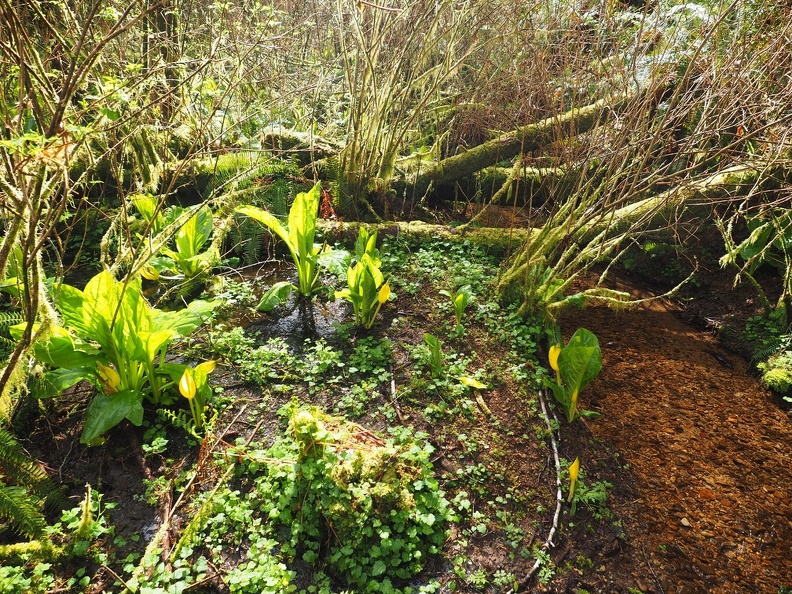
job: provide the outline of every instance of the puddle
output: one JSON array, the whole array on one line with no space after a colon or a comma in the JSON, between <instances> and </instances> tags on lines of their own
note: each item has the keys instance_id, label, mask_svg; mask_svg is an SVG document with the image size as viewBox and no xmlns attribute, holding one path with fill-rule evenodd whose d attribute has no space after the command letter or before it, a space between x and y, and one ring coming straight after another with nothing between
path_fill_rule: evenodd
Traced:
<instances>
[{"instance_id":1,"label":"puddle","mask_svg":"<svg viewBox=\"0 0 792 594\"><path fill-rule=\"evenodd\" d=\"M306 340L314 340L318 338L328 339L334 336L338 325L350 321L350 313L346 301L340 300L329 302L314 301L308 302L297 298L296 294L292 294L287 304L279 307L270 314L264 314L264 319L258 320L248 326L246 332L256 332L264 342L272 338L282 338L292 349L299 350Z\"/></svg>"},{"instance_id":2,"label":"puddle","mask_svg":"<svg viewBox=\"0 0 792 594\"><path fill-rule=\"evenodd\" d=\"M275 338L281 338L294 350L301 349L305 341L320 338L330 339L335 335L337 326L350 321L352 316L351 309L345 300L326 301L316 297L310 301L298 297L297 293L293 292L287 302L277 307L270 313L255 313L253 317L244 315L236 320L249 333L256 333L262 342ZM262 294L274 284L281 281L296 282L296 274L292 264L281 261L274 261L242 275L255 282L257 290Z\"/></svg>"}]
</instances>

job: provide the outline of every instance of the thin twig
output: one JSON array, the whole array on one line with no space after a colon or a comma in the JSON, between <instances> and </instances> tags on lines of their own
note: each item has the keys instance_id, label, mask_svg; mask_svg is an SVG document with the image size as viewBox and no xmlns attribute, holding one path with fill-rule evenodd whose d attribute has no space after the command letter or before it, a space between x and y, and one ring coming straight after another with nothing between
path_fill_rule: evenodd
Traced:
<instances>
[{"instance_id":1,"label":"thin twig","mask_svg":"<svg viewBox=\"0 0 792 594\"><path fill-rule=\"evenodd\" d=\"M390 365L390 371L391 379L390 383L392 402L400 422L403 424L404 420L397 398L396 386L394 372L393 367L394 366Z\"/></svg>"},{"instance_id":2,"label":"thin twig","mask_svg":"<svg viewBox=\"0 0 792 594\"><path fill-rule=\"evenodd\" d=\"M399 13L403 11L403 9L394 7L381 6L365 0L357 0L358 4L369 6L376 9L385 11L390 12Z\"/></svg>"},{"instance_id":3,"label":"thin twig","mask_svg":"<svg viewBox=\"0 0 792 594\"><path fill-rule=\"evenodd\" d=\"M665 594L664 590L661 583L650 562L646 554L643 544L641 544L641 550L645 561L656 582L660 594Z\"/></svg>"},{"instance_id":4,"label":"thin twig","mask_svg":"<svg viewBox=\"0 0 792 594\"><path fill-rule=\"evenodd\" d=\"M109 573L124 586L125 590L131 592L136 591L132 589L123 578L122 578L113 570L108 566L105 563L100 566Z\"/></svg>"},{"instance_id":5,"label":"thin twig","mask_svg":"<svg viewBox=\"0 0 792 594\"><path fill-rule=\"evenodd\" d=\"M543 391L539 390L538 396L542 411L542 415L544 419L549 432L550 441L556 468L556 507L551 528L542 548L548 550L554 546L553 539L559 524L563 498L562 494L560 458L558 452L558 445L553 427L548 414L548 408L546 405ZM542 565L542 559L537 559L532 567L518 585L517 591L524 591L531 578ZM506 594L514 594L514 590L509 590Z\"/></svg>"}]
</instances>

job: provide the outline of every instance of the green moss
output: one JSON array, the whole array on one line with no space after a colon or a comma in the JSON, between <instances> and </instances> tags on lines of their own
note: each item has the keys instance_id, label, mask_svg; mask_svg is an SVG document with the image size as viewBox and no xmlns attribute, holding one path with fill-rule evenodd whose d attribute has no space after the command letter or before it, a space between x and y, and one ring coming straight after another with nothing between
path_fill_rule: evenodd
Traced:
<instances>
[{"instance_id":1,"label":"green moss","mask_svg":"<svg viewBox=\"0 0 792 594\"><path fill-rule=\"evenodd\" d=\"M773 391L780 394L788 394L792 385L792 369L784 362L779 361L779 357L774 357L766 362L758 364L758 368L762 373L762 380Z\"/></svg>"}]
</instances>

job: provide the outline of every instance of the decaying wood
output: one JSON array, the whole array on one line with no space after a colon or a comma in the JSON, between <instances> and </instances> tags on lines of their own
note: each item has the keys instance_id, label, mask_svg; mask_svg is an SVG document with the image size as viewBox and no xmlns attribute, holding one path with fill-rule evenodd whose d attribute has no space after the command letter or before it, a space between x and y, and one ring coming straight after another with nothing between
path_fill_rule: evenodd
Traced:
<instances>
[{"instance_id":1,"label":"decaying wood","mask_svg":"<svg viewBox=\"0 0 792 594\"><path fill-rule=\"evenodd\" d=\"M591 224L583 228L575 236L577 243L587 243L606 233L611 237L632 227L651 229L667 225L668 221L678 213L680 209L698 206L705 207L708 211L713 201L734 197L744 196L753 189L768 189L778 186L780 181L790 175L780 166L769 167L758 163L742 163L722 170L704 179L683 183L659 194L625 206L612 212L603 212L602 216Z\"/></svg>"},{"instance_id":2,"label":"decaying wood","mask_svg":"<svg viewBox=\"0 0 792 594\"><path fill-rule=\"evenodd\" d=\"M263 148L279 156L295 158L300 166L306 166L313 162L337 155L341 150L341 145L319 136L307 133L290 130L279 127L268 127L261 136L261 144Z\"/></svg>"}]
</instances>

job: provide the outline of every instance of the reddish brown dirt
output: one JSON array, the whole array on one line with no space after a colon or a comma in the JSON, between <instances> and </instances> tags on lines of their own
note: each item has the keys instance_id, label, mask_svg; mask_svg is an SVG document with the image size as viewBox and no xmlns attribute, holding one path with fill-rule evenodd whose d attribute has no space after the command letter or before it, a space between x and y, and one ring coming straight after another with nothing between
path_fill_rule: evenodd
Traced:
<instances>
[{"instance_id":1,"label":"reddish brown dirt","mask_svg":"<svg viewBox=\"0 0 792 594\"><path fill-rule=\"evenodd\" d=\"M792 586L792 506L789 499L792 482L792 422L773 396L751 375L744 361L724 351L711 336L680 321L678 308L666 302L657 302L638 311L619 312L597 306L568 315L562 322L566 331L584 326L598 335L603 353L603 372L583 394L584 406L601 412L601 418L586 423L591 434L626 464L615 480L610 506L623 525L627 546L599 572L619 592L629 583L644 592L673 593L778 593L781 586Z\"/></svg>"}]
</instances>

